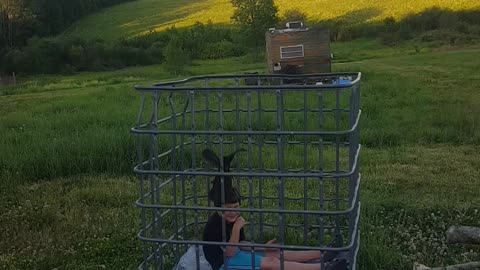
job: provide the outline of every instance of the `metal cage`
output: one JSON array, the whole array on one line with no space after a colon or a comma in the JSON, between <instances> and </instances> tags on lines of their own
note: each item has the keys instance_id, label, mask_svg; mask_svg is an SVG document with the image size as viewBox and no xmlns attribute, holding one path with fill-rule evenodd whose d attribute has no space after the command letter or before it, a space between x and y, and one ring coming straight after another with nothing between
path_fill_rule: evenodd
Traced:
<instances>
[{"instance_id":1,"label":"metal cage","mask_svg":"<svg viewBox=\"0 0 480 270\"><path fill-rule=\"evenodd\" d=\"M237 246L264 247L267 240L276 238L282 255L284 250L307 250L336 251L349 262L348 269L356 269L356 261L359 245L359 187L360 181L359 166L360 72L311 75L252 75L196 77L180 81L160 83L147 87L135 87L142 97L136 125L132 130L137 139L139 161L134 170L138 176L140 197L136 203L141 212L141 229L138 236L143 243L143 258L139 269L172 269L189 246L195 246L198 263L199 246L207 243L202 241L203 226L212 212L227 209L217 208L206 198L214 177L223 173L206 165L201 158L202 149L208 148L219 154L220 159L239 148L247 150L238 155L229 172L242 195L241 215L250 223L245 227L248 243L241 243ZM219 243L225 247L229 243ZM335 245L329 245L335 239Z\"/></svg>"}]
</instances>

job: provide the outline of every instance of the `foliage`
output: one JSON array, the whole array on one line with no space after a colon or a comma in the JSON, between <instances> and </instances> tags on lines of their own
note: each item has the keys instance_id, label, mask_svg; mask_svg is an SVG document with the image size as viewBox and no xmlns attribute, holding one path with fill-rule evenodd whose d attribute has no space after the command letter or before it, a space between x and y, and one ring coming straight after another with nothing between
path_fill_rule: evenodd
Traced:
<instances>
[{"instance_id":1,"label":"foliage","mask_svg":"<svg viewBox=\"0 0 480 270\"><path fill-rule=\"evenodd\" d=\"M174 36L170 40L165 50L165 59L166 57L165 66L167 71L174 75L178 75L183 73L186 65L189 60L189 54L185 51L184 46L182 42L178 37Z\"/></svg>"},{"instance_id":2,"label":"foliage","mask_svg":"<svg viewBox=\"0 0 480 270\"><path fill-rule=\"evenodd\" d=\"M20 0L0 0L0 47L5 47L12 48L23 44L26 36L31 36L35 26L34 16L31 12L25 5L24 1Z\"/></svg>"},{"instance_id":3,"label":"foliage","mask_svg":"<svg viewBox=\"0 0 480 270\"><path fill-rule=\"evenodd\" d=\"M242 27L197 23L188 28L171 28L161 32L151 31L141 36L127 37L114 41L105 41L101 39L70 38L43 38L33 37L26 41L23 47L7 48L0 49L0 72L41 73L68 73L91 70L97 71L123 68L128 66L158 64L165 62L166 48L173 36L182 44L182 49L191 60L200 59L219 59L232 56L240 56L249 52L254 56L264 51L262 44L264 43L263 30L268 25L262 16L255 25L266 24L257 28L249 19L259 17L241 17L249 13L252 6L259 5L270 6L254 12L272 10L272 1L238 1L238 22ZM480 10L471 10L453 11L449 9L431 8L417 14L411 14L401 19L393 16L380 20L367 20L377 13L373 10L365 10L347 14L331 20L317 21L309 20L309 27L327 27L330 31L332 41L346 41L362 38L378 38L386 45L392 46L397 45L406 40L413 40L440 45L457 45L478 43L480 39ZM282 20L295 20L305 18L308 10L291 9L284 12ZM245 24L240 24L240 17L245 19ZM362 16L366 21L357 23Z\"/></svg>"},{"instance_id":4,"label":"foliage","mask_svg":"<svg viewBox=\"0 0 480 270\"><path fill-rule=\"evenodd\" d=\"M17 49L11 49L0 53L4 55L0 61L0 71L13 71L23 73L68 73L91 70L95 71L117 69L129 66L157 64L167 61L170 70L174 70L176 64L185 66L189 59L218 59L227 57L244 55L247 51L238 40L238 31L231 28L210 24L206 25L199 23L192 27L185 29L172 28L165 32L158 33L152 32L151 34L130 39L123 39L117 42L106 42L102 40L93 40L73 39L63 40L47 38L31 38L25 47ZM181 67L174 74L181 73ZM182 46L172 45L176 43Z\"/></svg>"},{"instance_id":5,"label":"foliage","mask_svg":"<svg viewBox=\"0 0 480 270\"><path fill-rule=\"evenodd\" d=\"M298 9L294 9L290 10L287 10L280 19L278 24L279 28L284 28L287 22L300 21L304 23L305 25L307 22L307 16L305 13Z\"/></svg>"},{"instance_id":6,"label":"foliage","mask_svg":"<svg viewBox=\"0 0 480 270\"><path fill-rule=\"evenodd\" d=\"M264 36L266 31L277 24L278 20L277 13L278 9L274 4L273 0L231 0L234 9L234 13L232 17L233 22L239 25L244 31L245 35L249 36L248 41L255 46L264 44Z\"/></svg>"},{"instance_id":7,"label":"foliage","mask_svg":"<svg viewBox=\"0 0 480 270\"><path fill-rule=\"evenodd\" d=\"M244 55L246 52L245 48L238 44L227 40L223 40L215 43L211 43L204 48L200 56L200 59L223 59L223 58L239 56Z\"/></svg>"}]
</instances>

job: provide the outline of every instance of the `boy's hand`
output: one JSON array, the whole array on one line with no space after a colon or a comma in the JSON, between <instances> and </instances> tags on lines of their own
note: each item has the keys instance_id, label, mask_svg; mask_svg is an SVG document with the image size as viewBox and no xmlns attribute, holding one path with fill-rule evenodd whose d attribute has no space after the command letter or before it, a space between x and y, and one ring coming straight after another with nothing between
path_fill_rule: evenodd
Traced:
<instances>
[{"instance_id":1,"label":"boy's hand","mask_svg":"<svg viewBox=\"0 0 480 270\"><path fill-rule=\"evenodd\" d=\"M273 239L269 241L265 244L268 245L272 245L276 243L276 239Z\"/></svg>"},{"instance_id":2,"label":"boy's hand","mask_svg":"<svg viewBox=\"0 0 480 270\"><path fill-rule=\"evenodd\" d=\"M279 258L280 253L279 249L275 248L271 248L267 247L268 248L265 248L264 252L267 257L272 257ZM272 239L265 244L268 245L272 245L276 243L276 239Z\"/></svg>"},{"instance_id":3,"label":"boy's hand","mask_svg":"<svg viewBox=\"0 0 480 270\"><path fill-rule=\"evenodd\" d=\"M238 216L234 224L234 228L235 227L238 229L244 228L243 227L246 223L246 222L243 217L239 216Z\"/></svg>"}]
</instances>

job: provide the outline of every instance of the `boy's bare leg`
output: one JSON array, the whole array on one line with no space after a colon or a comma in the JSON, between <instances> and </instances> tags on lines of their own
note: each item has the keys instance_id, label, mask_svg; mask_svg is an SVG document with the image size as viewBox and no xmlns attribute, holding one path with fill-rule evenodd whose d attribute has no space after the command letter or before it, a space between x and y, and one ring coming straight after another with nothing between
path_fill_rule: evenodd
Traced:
<instances>
[{"instance_id":1,"label":"boy's bare leg","mask_svg":"<svg viewBox=\"0 0 480 270\"><path fill-rule=\"evenodd\" d=\"M320 264L307 264L296 262L288 261L284 261L283 264L284 265L283 269L286 270L321 270L321 268ZM278 258L270 257L265 257L261 259L260 269L263 270L280 270L281 268L281 262Z\"/></svg>"},{"instance_id":2,"label":"boy's bare leg","mask_svg":"<svg viewBox=\"0 0 480 270\"><path fill-rule=\"evenodd\" d=\"M284 259L285 261L294 262L300 262L298 263L308 262L314 260L319 259L323 256L321 251L285 251L284 254ZM280 252L277 250L268 250L264 253L266 257L271 257L275 258L280 259Z\"/></svg>"}]
</instances>

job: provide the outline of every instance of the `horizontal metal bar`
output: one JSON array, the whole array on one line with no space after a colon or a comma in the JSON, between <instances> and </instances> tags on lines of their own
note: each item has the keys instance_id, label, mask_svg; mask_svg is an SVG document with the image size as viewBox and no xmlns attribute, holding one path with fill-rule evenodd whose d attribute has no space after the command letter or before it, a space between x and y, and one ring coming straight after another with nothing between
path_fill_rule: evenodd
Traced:
<instances>
[{"instance_id":1,"label":"horizontal metal bar","mask_svg":"<svg viewBox=\"0 0 480 270\"><path fill-rule=\"evenodd\" d=\"M320 110L318 109L294 109L284 108L284 112L289 112L293 113L300 112L306 112L317 113L321 111L327 113L336 113L337 109L335 108L324 108ZM254 109L250 110L244 109L239 108L238 110L236 109L223 109L222 112L227 113L234 112L255 113L259 112L272 113L277 113L277 109ZM196 110L193 112L197 113L208 112L213 112L217 113L221 111L213 109L212 109L210 110ZM338 110L340 112L350 112L350 109L341 108L339 109ZM191 111L186 111L187 114L191 113Z\"/></svg>"},{"instance_id":2,"label":"horizontal metal bar","mask_svg":"<svg viewBox=\"0 0 480 270\"><path fill-rule=\"evenodd\" d=\"M260 209L248 208L250 209L243 208L235 209L236 212L251 213L258 213L291 214L297 214L320 215L347 215L353 211L353 205L346 210L331 211L323 210L319 211L311 210L296 210L274 209L266 209L264 208ZM149 204L141 203L138 199L135 204L138 208L159 209L172 209L198 211L232 211L232 208L218 207L194 206L172 205L167 205Z\"/></svg>"},{"instance_id":3,"label":"horizontal metal bar","mask_svg":"<svg viewBox=\"0 0 480 270\"><path fill-rule=\"evenodd\" d=\"M267 178L283 176L286 177L290 177L291 179L308 178L316 178L320 177L327 178L345 178L349 176L349 175L344 176L340 175L349 173L345 171L339 171L337 174L336 171L302 170L304 169L286 169L281 173L278 172L278 170L270 169L249 169L245 168L243 169L239 169L234 172L228 172L210 171L199 169L195 171L191 169L180 171L160 171L159 175L172 175L197 176L229 176L250 177ZM143 171L138 172L138 174L143 174L150 175L156 173L142 173Z\"/></svg>"},{"instance_id":4,"label":"horizontal metal bar","mask_svg":"<svg viewBox=\"0 0 480 270\"><path fill-rule=\"evenodd\" d=\"M284 145L308 145L317 146L321 145L324 146L330 146L338 144L332 141L324 141L320 142L316 141L284 141ZM187 141L182 144L174 146L173 148L169 149L164 152L160 153L157 157L158 160L170 154L174 151L172 150L177 150L184 146L192 146L192 141ZM214 145L232 145L237 143L232 141L225 141L221 142L217 141L210 141L207 143ZM272 141L266 140L261 142L264 145L276 145L279 143L276 141ZM194 145L206 145L207 141L195 141ZM340 147L346 147L350 146L350 142L340 142ZM149 165L152 160L145 160L144 162L140 163L140 165ZM242 145L249 145L249 141L241 141L237 144ZM256 142L252 140L251 144L255 144ZM273 171L278 171L277 169Z\"/></svg>"},{"instance_id":5,"label":"horizontal metal bar","mask_svg":"<svg viewBox=\"0 0 480 270\"><path fill-rule=\"evenodd\" d=\"M183 80L168 82L154 84L153 86L135 86L135 89L140 92L178 91L212 91L219 90L224 91L230 89L251 91L252 90L276 90L280 89L297 90L315 89L330 90L338 90L350 88L360 82L361 74L360 73L335 73L327 74L305 75L230 75L208 76L191 77ZM233 84L230 86L208 87L210 86L187 87L182 86L190 82L198 82L208 80L218 80L233 79L232 83L239 79L249 78L266 79L293 79L313 80L337 78L341 76L355 76L356 78L350 84L336 85L324 85L310 84L304 85L284 84L271 86L267 85L240 86Z\"/></svg>"},{"instance_id":6,"label":"horizontal metal bar","mask_svg":"<svg viewBox=\"0 0 480 270\"><path fill-rule=\"evenodd\" d=\"M268 172L268 176L264 173L256 173L228 172L229 173L221 172L215 172L193 171L172 171L150 170L145 170L139 169L140 165L138 165L134 168L134 172L137 174L152 175L150 174L163 175L176 175L199 176L221 176L244 177L258 177L262 178L269 177L297 178L306 178L304 177L313 178L317 177L328 178L342 178L351 176L355 171L357 169L359 154L361 147L359 144L352 168L349 172L335 173L328 173L320 171L314 173L296 172L298 173L284 172Z\"/></svg>"},{"instance_id":7,"label":"horizontal metal bar","mask_svg":"<svg viewBox=\"0 0 480 270\"><path fill-rule=\"evenodd\" d=\"M162 118L153 123L148 122L148 123L141 124L141 122L136 122L137 125L136 128L139 129L147 128L153 124L160 125L164 123L167 123L175 117L180 117L184 115L193 114L192 111L186 111L182 112ZM278 112L274 109L260 109L262 110L255 109L250 111L243 109L223 109L222 112L225 113L241 112L246 113L248 112L253 113L261 112L272 113ZM312 113L317 113L321 110L315 109L284 109L285 112L302 112L306 111ZM193 111L195 113L203 113L207 112L212 113L218 113L220 110L215 110L197 110ZM327 113L336 113L337 109L333 108L331 109L327 108L320 111ZM349 113L351 109L340 109L337 111L342 112Z\"/></svg>"},{"instance_id":8,"label":"horizontal metal bar","mask_svg":"<svg viewBox=\"0 0 480 270\"><path fill-rule=\"evenodd\" d=\"M324 172L320 171L308 173L287 171L281 172L275 172L265 171L265 173L255 173L227 172L221 172L187 171L171 171L149 170L142 170L135 167L134 171L136 174L147 175L176 175L174 174L189 176L221 176L244 177L249 177L268 178L266 177L276 178L280 177L285 178L299 179L300 178L343 178L348 177L352 175L354 170L347 172L342 171L338 173L332 172Z\"/></svg>"},{"instance_id":9,"label":"horizontal metal bar","mask_svg":"<svg viewBox=\"0 0 480 270\"><path fill-rule=\"evenodd\" d=\"M255 200L259 199L266 200L277 200L278 198L279 197L262 196L264 197L256 196L249 197L245 196L240 197L242 200L251 199ZM189 195L191 196L186 196L185 199L177 203L177 205L181 205L184 201L186 202L195 198L195 197L201 199L208 198L208 195L199 195L195 196L193 195ZM349 198L324 198L323 201L326 202L340 201L341 202L349 202ZM298 201L305 200L305 198L294 198L286 196L282 197L287 201ZM149 191L142 196L145 200L149 198L146 196L150 196L151 192L152 191ZM306 198L307 201L316 201L319 199L317 198ZM156 192L156 187L155 190Z\"/></svg>"},{"instance_id":10,"label":"horizontal metal bar","mask_svg":"<svg viewBox=\"0 0 480 270\"><path fill-rule=\"evenodd\" d=\"M324 230L332 230L336 228L344 229L348 229L348 227L346 226L341 226L337 227L336 225L328 226L322 225L310 224L308 227L311 229L317 229L321 228ZM172 235L169 239L173 239L176 235L180 235L185 230L189 227L195 226L195 222L192 222L188 223L184 224L186 225L178 229L178 231ZM270 223L255 223L255 221L252 225L252 223L247 223L247 225L252 226L259 226L261 225L265 227L278 227L278 224ZM304 224L299 224L289 223L284 225L285 227L290 228L302 228L306 225ZM151 228L153 223L157 222L159 218L156 218L156 219L145 226L144 232ZM201 225L203 225L207 223L207 221L200 221L196 224Z\"/></svg>"},{"instance_id":11,"label":"horizontal metal bar","mask_svg":"<svg viewBox=\"0 0 480 270\"><path fill-rule=\"evenodd\" d=\"M301 201L306 199L308 201L318 201L318 198L292 198L284 196L283 198L288 201ZM350 200L347 198L339 198L325 199L324 197L323 202L341 201L339 202L347 202ZM266 200L275 200L279 198L277 197L271 197L265 196L260 199ZM251 198L254 199L259 199L261 198L259 196L255 196ZM245 197L246 200L249 197Z\"/></svg>"},{"instance_id":12,"label":"horizontal metal bar","mask_svg":"<svg viewBox=\"0 0 480 270\"><path fill-rule=\"evenodd\" d=\"M358 126L361 113L360 109L354 124L351 128L347 130L335 131L291 131L264 131L242 130L235 131L217 130L169 130L147 129L142 129L134 126L131 130L132 133L139 134L159 134L176 135L174 134L183 135L181 134L190 135L248 135L252 136L265 135L272 135L276 136L279 135L283 136L294 135L314 135L318 136L325 135L348 135L356 130Z\"/></svg>"},{"instance_id":13,"label":"horizontal metal bar","mask_svg":"<svg viewBox=\"0 0 480 270\"><path fill-rule=\"evenodd\" d=\"M240 247L259 248L270 248L286 250L308 250L331 251L347 251L354 247L356 243L356 238L359 232L358 228L358 224L360 215L360 207L361 206L360 202L357 209L355 223L353 233L349 238L350 240L347 246L339 247L320 247L304 246L286 245L282 245L276 244L272 245L252 243L246 243L242 242L240 243L218 242L213 242L193 240L179 240L163 239L151 238L142 236L143 232L144 231L140 231L137 236L140 240L145 242L162 243L178 244L201 245L230 246Z\"/></svg>"},{"instance_id":14,"label":"horizontal metal bar","mask_svg":"<svg viewBox=\"0 0 480 270\"><path fill-rule=\"evenodd\" d=\"M293 113L302 112L309 112L314 113L323 112L327 113L346 112L344 113L350 112L350 109L341 108L337 110L336 108L325 108L321 110L317 109L293 109L285 108L283 112L289 112ZM249 110L240 108L238 109L222 109L222 113L226 113L241 112L246 113L250 112L251 113L263 112L268 113L277 113L277 109L255 109ZM179 116L183 114L192 114L192 112L196 114L199 113L204 113L206 112L217 113L221 111L217 109L199 109L192 111L187 111L180 113L175 114ZM157 123L163 122L167 120L170 120L174 117L168 116L157 121Z\"/></svg>"},{"instance_id":15,"label":"horizontal metal bar","mask_svg":"<svg viewBox=\"0 0 480 270\"><path fill-rule=\"evenodd\" d=\"M349 198L333 198L329 199L324 197L323 202L333 202L338 201L346 203L349 202ZM184 200L180 201L176 205L182 206L186 201L192 200L196 197L194 195L190 195L185 197ZM269 196L262 197L256 196L252 196L251 199L256 200L254 199L271 200L276 200L279 198L277 197L267 197ZM300 201L305 199L303 198L291 198L287 196L283 196L286 201ZM143 197L144 201L146 199L148 200L150 195L152 191L149 191L139 198L137 201L141 201L142 197ZM208 195L197 195L196 198L199 198L203 199L208 198ZM171 212L171 208L162 213L161 217L163 217L167 214ZM307 198L307 201L318 201L318 198ZM191 206L190 210L199 210L193 206ZM245 197L245 196L241 198L244 199L248 199L251 197ZM155 190L152 192L156 192L156 188ZM167 203L163 205L167 206Z\"/></svg>"},{"instance_id":16,"label":"horizontal metal bar","mask_svg":"<svg viewBox=\"0 0 480 270\"><path fill-rule=\"evenodd\" d=\"M298 210L276 209L266 209L240 208L234 210L238 212L253 213L271 213L294 214L323 215L334 215L334 216L350 214L355 208L355 203L348 208L344 210L329 211L325 210ZM231 211L231 208L219 207L192 206L174 205L165 205L151 204L141 203L141 199L138 199L135 203L137 207L141 208L156 209L174 209L187 210L218 211ZM361 179L360 173L355 187L353 201L353 202L357 201Z\"/></svg>"},{"instance_id":17,"label":"horizontal metal bar","mask_svg":"<svg viewBox=\"0 0 480 270\"><path fill-rule=\"evenodd\" d=\"M294 91L311 90L334 91L347 91L353 88L354 82L351 84L325 85L290 85L262 86L227 86L209 87L201 86L179 87L170 87L166 86L162 87L154 86L147 87L143 86L135 86L136 90L143 93L148 92L179 92L183 91L194 92L210 92L214 91L225 92L233 90L240 91L245 91L262 92L270 90L271 91Z\"/></svg>"},{"instance_id":18,"label":"horizontal metal bar","mask_svg":"<svg viewBox=\"0 0 480 270\"><path fill-rule=\"evenodd\" d=\"M350 245L343 247L320 247L302 246L286 245L282 245L274 244L276 245L271 245L252 243L238 242L240 243L218 242L213 242L193 240L179 240L161 239L144 237L139 233L137 235L140 240L145 242L162 243L176 244L199 245L207 245L224 246L228 246L256 248L268 248L288 250L308 250L331 251L347 251L354 245Z\"/></svg>"},{"instance_id":19,"label":"horizontal metal bar","mask_svg":"<svg viewBox=\"0 0 480 270\"><path fill-rule=\"evenodd\" d=\"M302 74L298 75L288 74L245 74L225 75L203 76L196 76L176 81L163 82L154 84L155 86L170 85L183 84L188 82L210 80L219 80L232 79L234 80L242 78L256 78L260 79L265 78L293 79L311 79L328 78L344 76L355 76L358 78L354 81L361 80L361 72L341 72L337 73L331 73L309 74Z\"/></svg>"}]
</instances>

